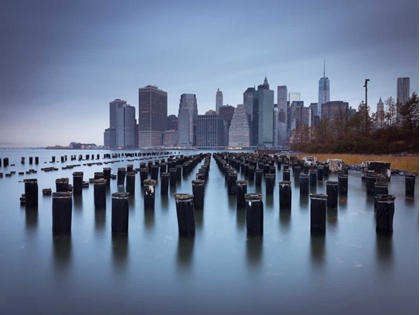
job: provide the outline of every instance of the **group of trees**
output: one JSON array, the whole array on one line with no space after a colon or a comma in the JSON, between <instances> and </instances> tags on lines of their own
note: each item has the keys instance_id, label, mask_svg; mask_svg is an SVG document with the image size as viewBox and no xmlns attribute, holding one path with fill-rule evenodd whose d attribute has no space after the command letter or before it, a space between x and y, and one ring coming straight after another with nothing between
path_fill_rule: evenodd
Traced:
<instances>
[{"instance_id":1,"label":"group of trees","mask_svg":"<svg viewBox=\"0 0 420 315\"><path fill-rule=\"evenodd\" d=\"M413 93L409 99L405 104L396 103L394 99L390 96L385 102L385 110L369 115L370 108L362 102L359 106L356 114L350 117L347 111L339 112L334 119L328 119L324 117L316 127L309 127L305 125L300 126L293 131L294 136L294 140L290 147L294 150L306 152L319 153L350 153L383 154L402 152L418 153L419 149L419 99L417 94Z\"/></svg>"}]
</instances>

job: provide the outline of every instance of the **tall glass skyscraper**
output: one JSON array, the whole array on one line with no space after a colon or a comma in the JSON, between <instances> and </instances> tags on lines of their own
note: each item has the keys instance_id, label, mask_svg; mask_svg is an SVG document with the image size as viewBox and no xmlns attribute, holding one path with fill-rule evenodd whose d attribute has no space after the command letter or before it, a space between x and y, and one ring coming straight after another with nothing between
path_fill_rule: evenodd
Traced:
<instances>
[{"instance_id":1,"label":"tall glass skyscraper","mask_svg":"<svg viewBox=\"0 0 420 315\"><path fill-rule=\"evenodd\" d=\"M139 141L139 147L145 147L162 146L163 134L167 127L167 92L161 90L156 86L148 85L143 88L139 88Z\"/></svg>"},{"instance_id":2,"label":"tall glass skyscraper","mask_svg":"<svg viewBox=\"0 0 420 315\"><path fill-rule=\"evenodd\" d=\"M119 147L124 148L137 148L136 138L135 134L136 130L135 107L128 105L125 100L116 99L110 103L110 128L106 129L104 133L104 144L106 147L115 148Z\"/></svg>"},{"instance_id":3,"label":"tall glass skyscraper","mask_svg":"<svg viewBox=\"0 0 420 315\"><path fill-rule=\"evenodd\" d=\"M256 88L250 87L243 93L243 103L245 112L248 114L250 121L252 121L253 117L253 100L255 89Z\"/></svg>"},{"instance_id":4,"label":"tall glass skyscraper","mask_svg":"<svg viewBox=\"0 0 420 315\"><path fill-rule=\"evenodd\" d=\"M278 86L277 102L278 113L278 117L280 122L287 122L287 86Z\"/></svg>"},{"instance_id":5,"label":"tall glass skyscraper","mask_svg":"<svg viewBox=\"0 0 420 315\"><path fill-rule=\"evenodd\" d=\"M230 127L229 132L229 147L250 147L250 130L248 122L248 118L244 108L244 105L240 104L236 108L232 118Z\"/></svg>"},{"instance_id":6,"label":"tall glass skyscraper","mask_svg":"<svg viewBox=\"0 0 420 315\"><path fill-rule=\"evenodd\" d=\"M267 78L265 78L264 83L258 86L258 90L254 92L253 109L253 116L252 131L253 145L262 146L274 146L274 128L273 124L274 106L274 91L269 90L269 86Z\"/></svg>"},{"instance_id":7,"label":"tall glass skyscraper","mask_svg":"<svg viewBox=\"0 0 420 315\"><path fill-rule=\"evenodd\" d=\"M328 77L325 77L325 61L324 64L324 71L323 76L319 81L319 86L318 105L318 114L321 119L322 117L322 113L321 108L322 110L322 104L323 104L330 101L330 83Z\"/></svg>"},{"instance_id":8,"label":"tall glass skyscraper","mask_svg":"<svg viewBox=\"0 0 420 315\"><path fill-rule=\"evenodd\" d=\"M408 100L410 95L409 96L410 90L410 78L408 77L397 78L397 103L405 104Z\"/></svg>"},{"instance_id":9,"label":"tall glass skyscraper","mask_svg":"<svg viewBox=\"0 0 420 315\"><path fill-rule=\"evenodd\" d=\"M196 144L195 138L196 132L196 126L198 113L197 106L197 100L195 94L182 94L180 100L179 112L178 117L178 145L183 146L195 146Z\"/></svg>"}]
</instances>

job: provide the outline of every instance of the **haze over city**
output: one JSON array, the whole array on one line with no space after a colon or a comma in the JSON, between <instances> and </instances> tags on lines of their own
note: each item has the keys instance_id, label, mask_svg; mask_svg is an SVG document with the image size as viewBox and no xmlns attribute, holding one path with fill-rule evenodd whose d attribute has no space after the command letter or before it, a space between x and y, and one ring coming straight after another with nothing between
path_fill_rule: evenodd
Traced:
<instances>
[{"instance_id":1,"label":"haze over city","mask_svg":"<svg viewBox=\"0 0 420 315\"><path fill-rule=\"evenodd\" d=\"M364 98L364 80L370 78L368 104L374 112L379 98L396 97L397 77L410 77L410 92L418 93L419 51L419 1L354 1L346 3L334 1L268 1L262 2L240 1L218 2L176 1L74 1L18 1L0 2L1 45L0 98L0 147L67 145L72 141L103 144L103 130L109 126L109 102L120 97L135 108L138 119L138 89L150 84L168 92L168 114L178 114L180 95L184 93L196 93L199 115L214 108L217 88L223 91L223 103L235 106L243 103L243 94L246 88L261 85L266 75L273 90L279 85L287 85L288 92L299 92L306 106L318 100L318 82L323 74L324 59L326 63L326 75L330 81L330 99L346 101L355 109Z\"/></svg>"}]
</instances>

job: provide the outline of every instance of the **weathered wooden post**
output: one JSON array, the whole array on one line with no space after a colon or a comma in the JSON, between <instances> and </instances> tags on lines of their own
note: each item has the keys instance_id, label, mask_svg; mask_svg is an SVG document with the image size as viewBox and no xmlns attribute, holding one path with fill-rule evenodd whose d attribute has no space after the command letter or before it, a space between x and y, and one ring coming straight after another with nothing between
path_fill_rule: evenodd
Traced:
<instances>
[{"instance_id":1,"label":"weathered wooden post","mask_svg":"<svg viewBox=\"0 0 420 315\"><path fill-rule=\"evenodd\" d=\"M299 181L300 178L301 168L299 165L295 165L293 168L293 172L294 178L295 181Z\"/></svg>"},{"instance_id":2,"label":"weathered wooden post","mask_svg":"<svg viewBox=\"0 0 420 315\"><path fill-rule=\"evenodd\" d=\"M256 169L255 174L256 179L255 182L256 187L260 187L262 182L262 176L263 170L261 169Z\"/></svg>"},{"instance_id":3,"label":"weathered wooden post","mask_svg":"<svg viewBox=\"0 0 420 315\"><path fill-rule=\"evenodd\" d=\"M24 180L25 188L25 193L26 201L25 205L27 209L32 209L38 208L38 188L37 179L26 179Z\"/></svg>"},{"instance_id":4,"label":"weathered wooden post","mask_svg":"<svg viewBox=\"0 0 420 315\"><path fill-rule=\"evenodd\" d=\"M376 180L376 175L373 173L368 173L365 179L366 191L367 194L370 195L374 195L375 184Z\"/></svg>"},{"instance_id":5,"label":"weathered wooden post","mask_svg":"<svg viewBox=\"0 0 420 315\"><path fill-rule=\"evenodd\" d=\"M204 182L205 184L204 180L192 180L192 188L194 203L194 208L197 209L203 209L204 205L204 187L205 189Z\"/></svg>"},{"instance_id":6,"label":"weathered wooden post","mask_svg":"<svg viewBox=\"0 0 420 315\"><path fill-rule=\"evenodd\" d=\"M73 172L73 194L77 195L82 193L83 185L83 172Z\"/></svg>"},{"instance_id":7,"label":"weathered wooden post","mask_svg":"<svg viewBox=\"0 0 420 315\"><path fill-rule=\"evenodd\" d=\"M182 177L182 165L176 165L176 179L177 181L181 181Z\"/></svg>"},{"instance_id":8,"label":"weathered wooden post","mask_svg":"<svg viewBox=\"0 0 420 315\"><path fill-rule=\"evenodd\" d=\"M326 193L328 197L327 198L327 207L330 208L337 208L338 202L338 182L336 181L327 181L326 184Z\"/></svg>"},{"instance_id":9,"label":"weathered wooden post","mask_svg":"<svg viewBox=\"0 0 420 315\"><path fill-rule=\"evenodd\" d=\"M135 194L135 174L136 176L135 172L131 171L126 173L126 192L127 192L132 196L136 195Z\"/></svg>"},{"instance_id":10,"label":"weathered wooden post","mask_svg":"<svg viewBox=\"0 0 420 315\"><path fill-rule=\"evenodd\" d=\"M94 179L97 179L104 178L104 173L102 172L94 172Z\"/></svg>"},{"instance_id":11,"label":"weathered wooden post","mask_svg":"<svg viewBox=\"0 0 420 315\"><path fill-rule=\"evenodd\" d=\"M129 206L128 199L129 193L113 193L112 196L112 234L128 234L129 210Z\"/></svg>"},{"instance_id":12,"label":"weathered wooden post","mask_svg":"<svg viewBox=\"0 0 420 315\"><path fill-rule=\"evenodd\" d=\"M270 173L269 174L265 174L266 180L266 194L273 194L274 189L275 175Z\"/></svg>"},{"instance_id":13,"label":"weathered wooden post","mask_svg":"<svg viewBox=\"0 0 420 315\"><path fill-rule=\"evenodd\" d=\"M283 209L291 209L292 195L291 182L289 181L280 181L279 184L279 194L280 206L280 210Z\"/></svg>"},{"instance_id":14,"label":"weathered wooden post","mask_svg":"<svg viewBox=\"0 0 420 315\"><path fill-rule=\"evenodd\" d=\"M179 234L181 236L187 237L195 235L195 225L194 210L194 206L193 195L189 194L175 194L175 198L178 224Z\"/></svg>"},{"instance_id":15,"label":"weathered wooden post","mask_svg":"<svg viewBox=\"0 0 420 315\"><path fill-rule=\"evenodd\" d=\"M176 186L177 176L177 172L176 168L169 168L170 180L170 186Z\"/></svg>"},{"instance_id":16,"label":"weathered wooden post","mask_svg":"<svg viewBox=\"0 0 420 315\"><path fill-rule=\"evenodd\" d=\"M4 159L3 157L3 165L4 167L8 167L9 163L9 158L5 157Z\"/></svg>"},{"instance_id":17,"label":"weathered wooden post","mask_svg":"<svg viewBox=\"0 0 420 315\"><path fill-rule=\"evenodd\" d=\"M300 188L300 194L303 195L307 195L309 192L309 175L304 173L303 173L301 174L300 175L300 180L299 178Z\"/></svg>"},{"instance_id":18,"label":"weathered wooden post","mask_svg":"<svg viewBox=\"0 0 420 315\"><path fill-rule=\"evenodd\" d=\"M103 168L104 179L106 180L106 186L109 187L110 187L111 177L111 168L107 167Z\"/></svg>"},{"instance_id":19,"label":"weathered wooden post","mask_svg":"<svg viewBox=\"0 0 420 315\"><path fill-rule=\"evenodd\" d=\"M106 207L106 181L103 177L99 179L95 179L93 180L94 188L94 203L95 209L105 209Z\"/></svg>"},{"instance_id":20,"label":"weathered wooden post","mask_svg":"<svg viewBox=\"0 0 420 315\"><path fill-rule=\"evenodd\" d=\"M245 196L247 193L247 182L244 180L237 180L236 183L237 204L237 208L240 208L245 207L246 203L245 200Z\"/></svg>"},{"instance_id":21,"label":"weathered wooden post","mask_svg":"<svg viewBox=\"0 0 420 315\"><path fill-rule=\"evenodd\" d=\"M148 179L143 182L144 192L144 208L147 209L149 208L154 209L155 201L155 189L156 181L152 179Z\"/></svg>"},{"instance_id":22,"label":"weathered wooden post","mask_svg":"<svg viewBox=\"0 0 420 315\"><path fill-rule=\"evenodd\" d=\"M230 173L229 172L227 186L228 190L228 194L232 195L236 195L236 189L237 173L232 173L234 172Z\"/></svg>"},{"instance_id":23,"label":"weathered wooden post","mask_svg":"<svg viewBox=\"0 0 420 315\"><path fill-rule=\"evenodd\" d=\"M245 194L246 206L246 214L247 230L247 234L252 235L263 235L263 209L262 194Z\"/></svg>"},{"instance_id":24,"label":"weathered wooden post","mask_svg":"<svg viewBox=\"0 0 420 315\"><path fill-rule=\"evenodd\" d=\"M149 169L147 167L144 167L140 168L140 180L142 184L144 181L144 180L148 179Z\"/></svg>"},{"instance_id":25,"label":"weathered wooden post","mask_svg":"<svg viewBox=\"0 0 420 315\"><path fill-rule=\"evenodd\" d=\"M151 179L155 180L156 181L157 181L159 172L159 166L157 165L152 165L151 168Z\"/></svg>"},{"instance_id":26,"label":"weathered wooden post","mask_svg":"<svg viewBox=\"0 0 420 315\"><path fill-rule=\"evenodd\" d=\"M133 164L128 164L127 167L126 172L128 173L129 172L133 172Z\"/></svg>"},{"instance_id":27,"label":"weathered wooden post","mask_svg":"<svg viewBox=\"0 0 420 315\"><path fill-rule=\"evenodd\" d=\"M72 194L69 192L55 192L52 196L52 225L53 235L71 235L72 208Z\"/></svg>"},{"instance_id":28,"label":"weathered wooden post","mask_svg":"<svg viewBox=\"0 0 420 315\"><path fill-rule=\"evenodd\" d=\"M254 181L255 173L255 166L251 165L249 166L248 177L250 181Z\"/></svg>"},{"instance_id":29,"label":"weathered wooden post","mask_svg":"<svg viewBox=\"0 0 420 315\"><path fill-rule=\"evenodd\" d=\"M407 174L405 177L405 195L409 197L413 197L415 192L415 186L416 176L412 174Z\"/></svg>"},{"instance_id":30,"label":"weathered wooden post","mask_svg":"<svg viewBox=\"0 0 420 315\"><path fill-rule=\"evenodd\" d=\"M320 164L317 168L317 180L319 181L323 181L323 166L321 165Z\"/></svg>"},{"instance_id":31,"label":"weathered wooden post","mask_svg":"<svg viewBox=\"0 0 420 315\"><path fill-rule=\"evenodd\" d=\"M326 180L329 176L329 164L325 163L323 166L323 175L325 179L326 177Z\"/></svg>"},{"instance_id":32,"label":"weathered wooden post","mask_svg":"<svg viewBox=\"0 0 420 315\"><path fill-rule=\"evenodd\" d=\"M326 229L326 222L327 200L327 195L321 194L311 194L310 196L311 200L311 204L310 208L311 214L310 213L311 220L310 218L311 225L310 229L312 234L316 234L325 235Z\"/></svg>"},{"instance_id":33,"label":"weathered wooden post","mask_svg":"<svg viewBox=\"0 0 420 315\"><path fill-rule=\"evenodd\" d=\"M69 179L67 178L58 178L60 179L56 179L56 192L67 192L68 190Z\"/></svg>"},{"instance_id":34,"label":"weathered wooden post","mask_svg":"<svg viewBox=\"0 0 420 315\"><path fill-rule=\"evenodd\" d=\"M376 195L377 200L376 219L376 232L383 234L393 234L393 220L395 208L394 201L396 196L390 195Z\"/></svg>"},{"instance_id":35,"label":"weathered wooden post","mask_svg":"<svg viewBox=\"0 0 420 315\"><path fill-rule=\"evenodd\" d=\"M290 181L290 170L288 169L283 169L283 181Z\"/></svg>"},{"instance_id":36,"label":"weathered wooden post","mask_svg":"<svg viewBox=\"0 0 420 315\"><path fill-rule=\"evenodd\" d=\"M124 168L118 168L117 175L117 186L124 186L126 171L126 169Z\"/></svg>"},{"instance_id":37,"label":"weathered wooden post","mask_svg":"<svg viewBox=\"0 0 420 315\"><path fill-rule=\"evenodd\" d=\"M317 170L315 169L311 169L309 172L309 183L310 187L315 187L317 183Z\"/></svg>"},{"instance_id":38,"label":"weathered wooden post","mask_svg":"<svg viewBox=\"0 0 420 315\"><path fill-rule=\"evenodd\" d=\"M348 175L343 174L339 174L338 177L338 182L339 194L342 195L347 195L348 191Z\"/></svg>"},{"instance_id":39,"label":"weathered wooden post","mask_svg":"<svg viewBox=\"0 0 420 315\"><path fill-rule=\"evenodd\" d=\"M161 191L161 195L168 195L169 176L170 174L166 172L161 172L160 175L161 183L160 181Z\"/></svg>"}]
</instances>

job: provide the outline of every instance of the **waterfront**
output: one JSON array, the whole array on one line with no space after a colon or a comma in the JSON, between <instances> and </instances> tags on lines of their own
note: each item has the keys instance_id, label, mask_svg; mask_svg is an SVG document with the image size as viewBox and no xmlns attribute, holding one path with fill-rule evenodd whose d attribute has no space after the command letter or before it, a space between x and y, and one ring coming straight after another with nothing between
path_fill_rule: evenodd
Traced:
<instances>
[{"instance_id":1,"label":"waterfront","mask_svg":"<svg viewBox=\"0 0 420 315\"><path fill-rule=\"evenodd\" d=\"M359 172L349 172L349 193L346 199L340 197L338 209L327 212L327 231L325 237L310 237L310 198L300 198L298 185L292 183L292 211L279 211L278 181L283 177L276 169L276 184L273 196L266 196L264 180L261 189L256 188L252 182L248 182L248 192L262 192L264 207L264 237L247 239L245 216L245 210L236 210L236 198L228 195L224 177L211 157L209 178L206 184L204 210L195 212L196 234L192 239L179 238L174 197L174 193L192 193L191 182L201 163L174 188L170 187L168 198L161 198L157 187L155 211L144 210L139 174L136 175L136 195L129 199L129 234L127 239L113 239L111 235L111 193L121 190L114 179L107 194L107 211L95 211L93 204L93 186L84 189L81 197L73 197L72 235L69 241L53 240L51 228L52 214L51 197L41 195L42 188L55 188L55 178L69 177L71 184L73 171L83 171L86 180L105 167L111 167L114 175L118 168L132 164L138 169L140 161L127 161L132 158L119 158L120 162L106 165L83 166L62 171L62 166L89 162L43 163L51 160L51 156L77 154L104 154L108 151L0 150L0 157L10 157L10 165L6 170L25 171L30 168L37 169L39 173L0 179L1 270L0 313L59 314L111 314L140 312L144 314L256 314L309 314L321 312L325 314L377 313L386 314L418 314L419 276L419 251L418 228L419 224L418 181L417 177L414 200L404 197L404 177L393 176L388 191L395 196L394 234L390 237L376 235L372 196L367 196ZM38 212L28 211L19 205L19 197L24 191L23 178L37 178L40 193ZM40 165L28 165L28 156L40 156ZM58 167L58 171L45 173L39 169L51 166ZM317 184L316 191L325 193L325 182ZM181 154L198 154L205 151L181 151ZM26 156L26 165L20 165L20 156ZM337 179L337 175L330 175L329 180ZM239 172L238 179L245 178Z\"/></svg>"}]
</instances>

